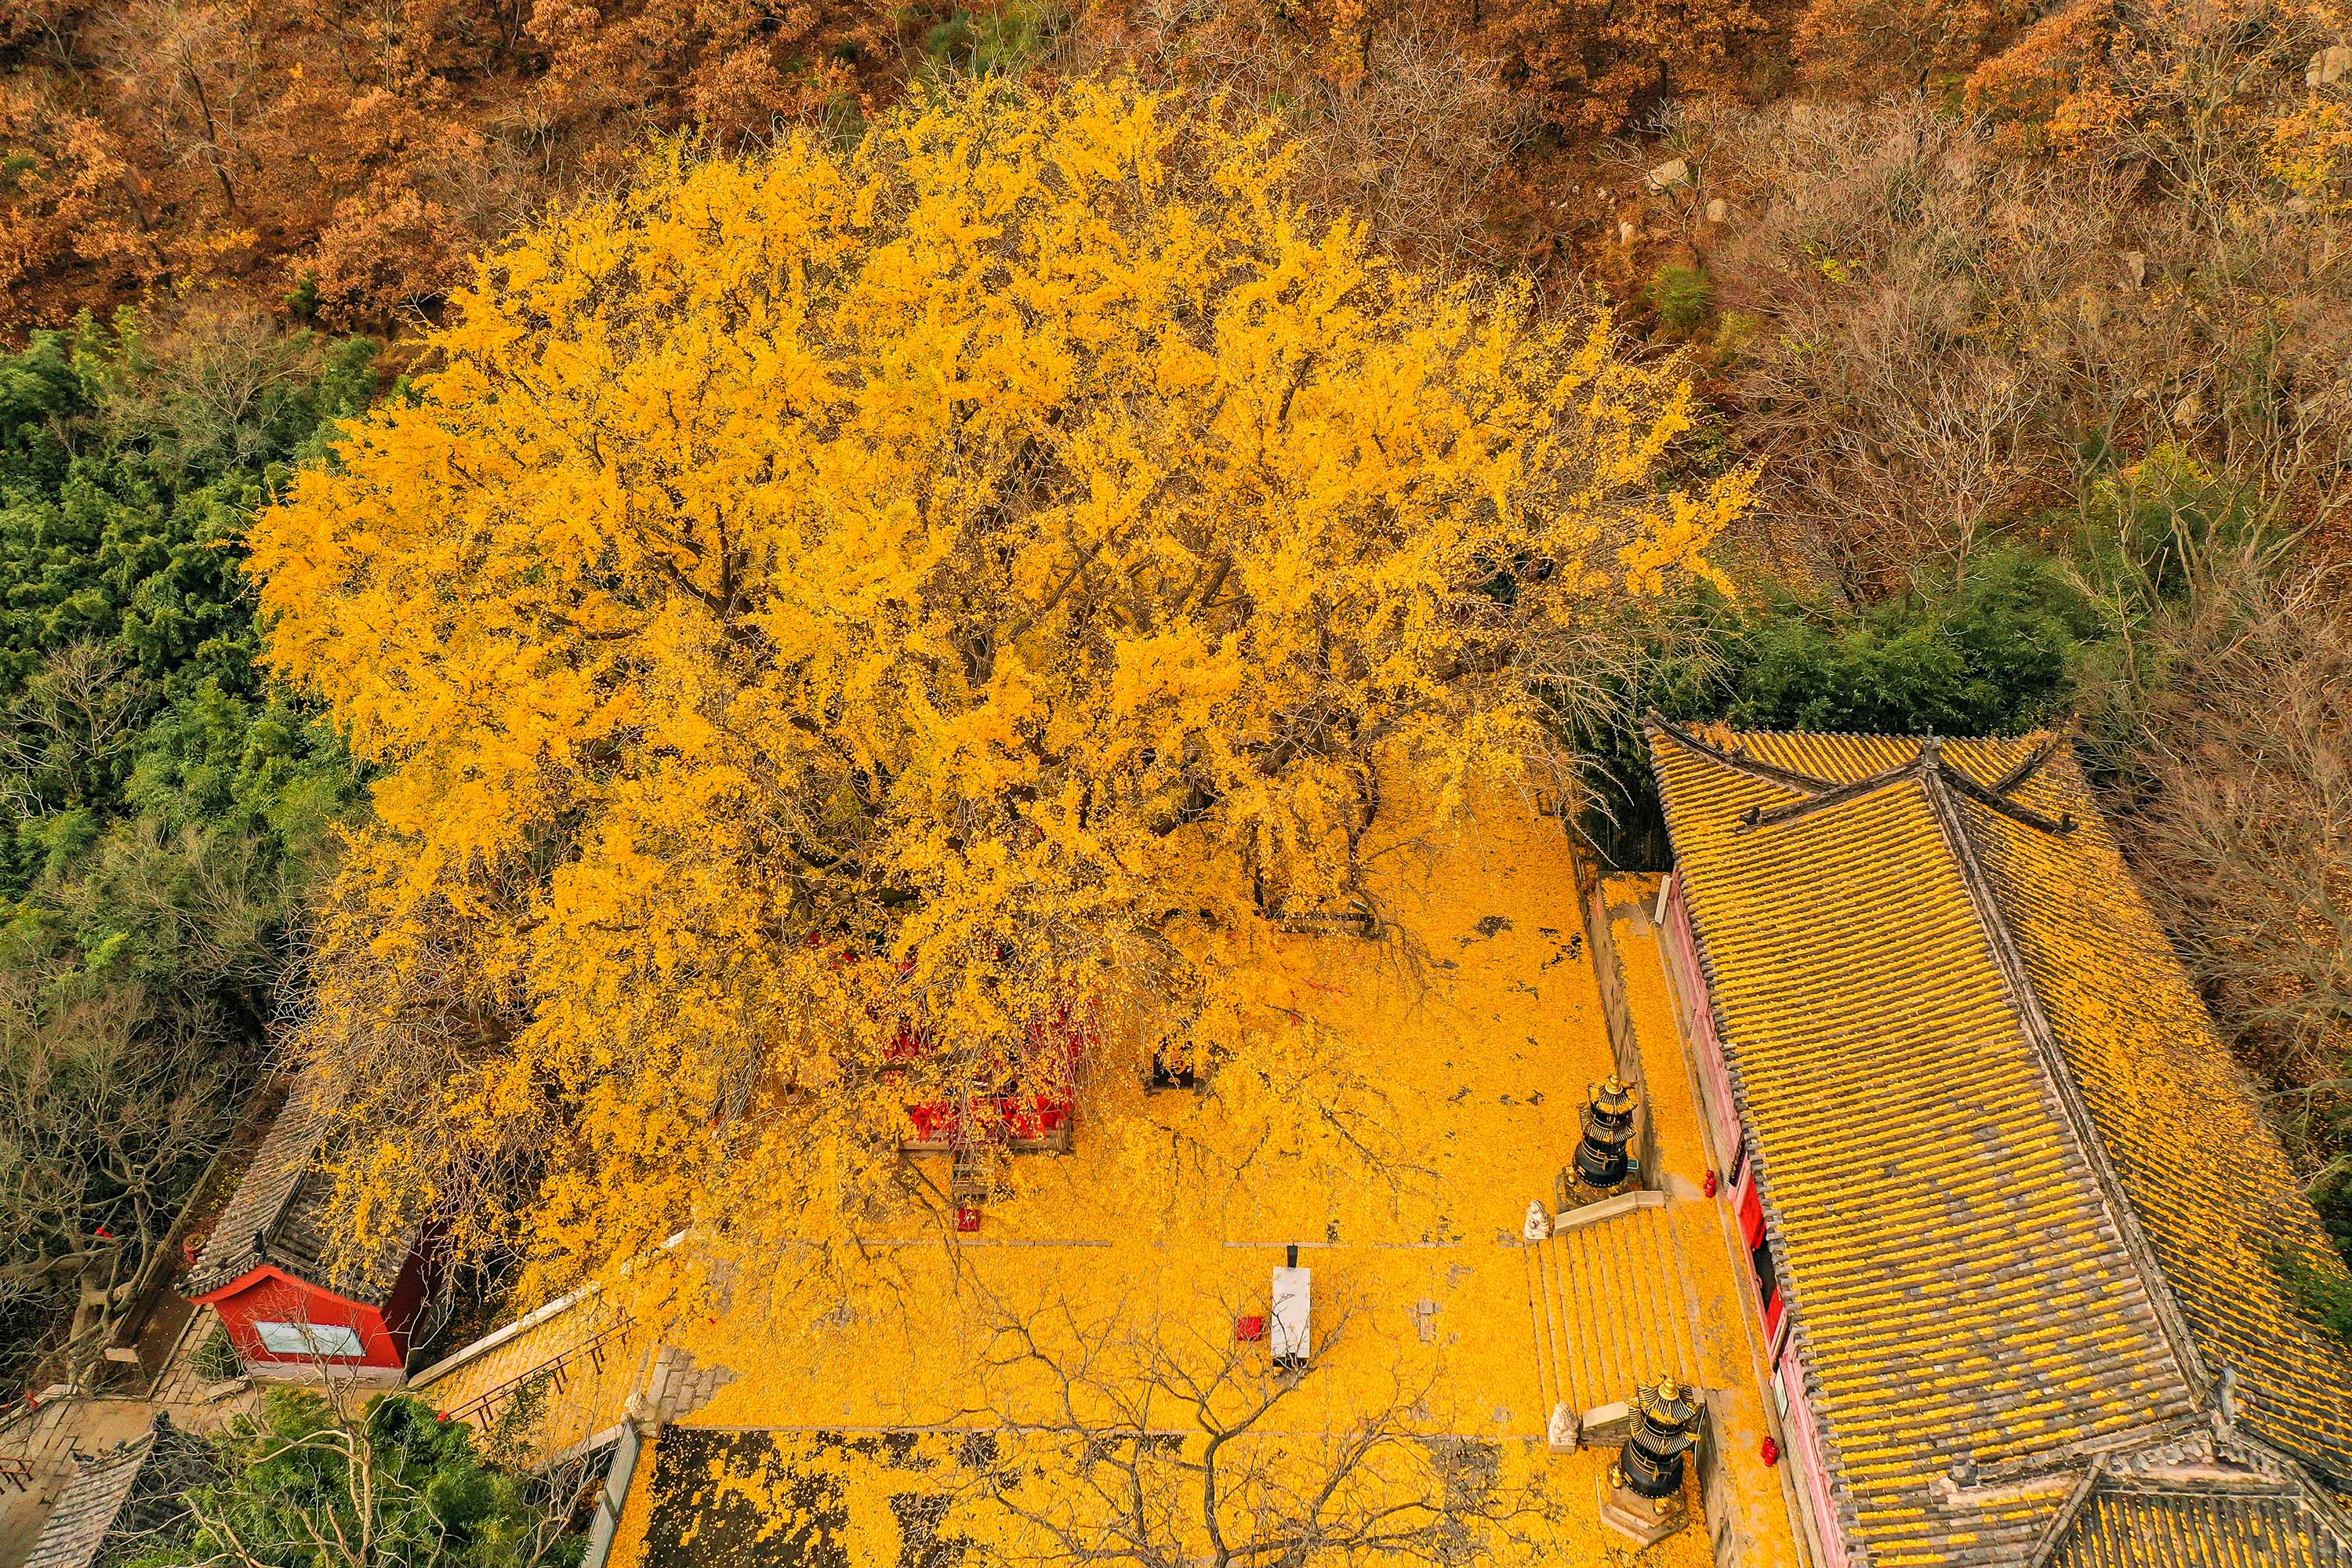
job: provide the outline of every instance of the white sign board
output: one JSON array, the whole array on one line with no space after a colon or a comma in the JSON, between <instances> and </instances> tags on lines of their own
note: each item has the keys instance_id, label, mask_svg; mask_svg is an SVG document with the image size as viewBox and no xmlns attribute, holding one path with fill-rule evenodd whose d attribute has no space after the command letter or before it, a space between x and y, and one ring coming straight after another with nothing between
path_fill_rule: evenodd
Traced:
<instances>
[{"instance_id":1,"label":"white sign board","mask_svg":"<svg viewBox=\"0 0 2352 1568\"><path fill-rule=\"evenodd\" d=\"M364 1346L357 1329L348 1325L261 1321L255 1324L264 1348L273 1354L336 1359L355 1359L364 1357Z\"/></svg>"},{"instance_id":2,"label":"white sign board","mask_svg":"<svg viewBox=\"0 0 2352 1568\"><path fill-rule=\"evenodd\" d=\"M1272 1358L1277 1365L1303 1366L1312 1354L1310 1269L1286 1266L1273 1269L1270 1335Z\"/></svg>"}]
</instances>

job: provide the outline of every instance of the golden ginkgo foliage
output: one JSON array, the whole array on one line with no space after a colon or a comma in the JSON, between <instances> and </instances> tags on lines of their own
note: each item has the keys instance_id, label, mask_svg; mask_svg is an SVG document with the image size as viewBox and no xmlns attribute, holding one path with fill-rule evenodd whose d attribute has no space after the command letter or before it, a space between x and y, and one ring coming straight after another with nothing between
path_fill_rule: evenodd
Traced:
<instances>
[{"instance_id":1,"label":"golden ginkgo foliage","mask_svg":"<svg viewBox=\"0 0 2352 1568\"><path fill-rule=\"evenodd\" d=\"M843 153L806 135L744 162L656 161L628 195L560 211L486 261L428 344L436 368L360 425L253 531L277 668L323 699L381 782L326 916L311 1044L341 1060L354 1113L379 1131L352 1185L363 1226L425 1204L456 1212L472 1241L521 1217L532 1254L555 1272L597 1268L677 1227L783 1209L805 1236L853 1235L907 1190L894 1152L910 1105L1067 1098L1071 1080L1193 1050L1272 928L1378 931L1359 851L1394 780L1444 817L1474 792L1561 784L1550 720L1587 698L1617 607L1691 572L1747 492L1738 478L1686 496L1657 482L1660 455L1689 422L1687 388L1615 354L1607 322L1547 313L1525 288L1437 284L1387 265L1352 225L1312 226L1284 196L1286 151L1274 129L1120 81L1079 81L1051 96L992 82L915 102ZM1235 1089L1248 1078L1249 1039L1224 1032Z\"/></svg>"}]
</instances>

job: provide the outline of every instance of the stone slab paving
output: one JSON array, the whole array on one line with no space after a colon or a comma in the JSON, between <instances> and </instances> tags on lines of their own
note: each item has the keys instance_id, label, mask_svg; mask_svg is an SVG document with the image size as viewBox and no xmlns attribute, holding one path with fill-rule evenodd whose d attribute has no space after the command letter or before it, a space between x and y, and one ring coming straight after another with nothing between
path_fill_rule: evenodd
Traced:
<instances>
[{"instance_id":1,"label":"stone slab paving","mask_svg":"<svg viewBox=\"0 0 2352 1568\"><path fill-rule=\"evenodd\" d=\"M1689 1321L1698 1327L1702 1380L1707 1387L1723 1457L1720 1511L1711 1521L1717 1561L1749 1568L1809 1568L1816 1561L1810 1542L1800 1535L1790 1468L1760 1460L1763 1438L1784 1442L1776 1410L1764 1393L1769 1378L1759 1306L1742 1270L1738 1222L1727 1202L1705 1195L1705 1178L1718 1163L1704 1127L1692 1057L1656 927L1651 920L1659 878L1612 878L1606 886L1612 942L1622 966L1629 1013L1643 1067L1664 1190L1684 1279L1693 1296Z\"/></svg>"},{"instance_id":2,"label":"stone slab paving","mask_svg":"<svg viewBox=\"0 0 2352 1568\"><path fill-rule=\"evenodd\" d=\"M31 1481L21 1489L0 1481L0 1568L18 1568L27 1557L54 1504L82 1457L95 1457L113 1446L137 1439L152 1428L156 1414L168 1414L174 1424L191 1432L207 1433L253 1405L258 1394L243 1379L224 1384L203 1378L194 1364L195 1351L206 1339L215 1320L208 1309L193 1320L147 1396L61 1397L51 1400L27 1426L0 1437L0 1455L26 1459L32 1467Z\"/></svg>"}]
</instances>

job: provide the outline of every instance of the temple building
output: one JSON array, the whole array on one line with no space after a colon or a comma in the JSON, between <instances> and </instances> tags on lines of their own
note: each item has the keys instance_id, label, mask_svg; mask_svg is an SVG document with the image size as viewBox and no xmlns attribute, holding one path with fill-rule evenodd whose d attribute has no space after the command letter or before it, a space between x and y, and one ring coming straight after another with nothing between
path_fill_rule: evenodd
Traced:
<instances>
[{"instance_id":1,"label":"temple building","mask_svg":"<svg viewBox=\"0 0 2352 1568\"><path fill-rule=\"evenodd\" d=\"M336 1375L396 1382L401 1376L427 1298L426 1268L414 1229L391 1236L373 1247L349 1246L333 1226L333 1176L320 1164L330 1126L306 1079L298 1079L180 1287L190 1301L214 1307L247 1373L300 1376Z\"/></svg>"},{"instance_id":2,"label":"temple building","mask_svg":"<svg viewBox=\"0 0 2352 1568\"><path fill-rule=\"evenodd\" d=\"M1649 735L1676 867L1658 902L1724 1203L1738 1226L1811 1556L1825 1568L1895 1564L2351 1563L2352 1356L2294 1297L2288 1273L2344 1273L2282 1150L2132 879L2068 746L2050 736L1980 741L1689 731L1654 720Z\"/></svg>"},{"instance_id":3,"label":"temple building","mask_svg":"<svg viewBox=\"0 0 2352 1568\"><path fill-rule=\"evenodd\" d=\"M1285 1392L1236 1443L1281 1496L1307 1496L1327 1438L1373 1421L1479 1462L1487 1497L1541 1500L1481 1561L1591 1568L2352 1568L2352 1360L2286 1281L2347 1278L2255 1100L2133 881L2070 751L2050 736L1978 741L1694 731L1655 722L1649 736L1675 858L1670 876L1598 876L1558 816L1499 797L1454 824L1396 796L1367 855L1388 938L1279 932L1251 959L1251 1013L1228 1023L1338 1065L1333 1084L1368 1097L1355 1152L1296 1151L1173 1183L1159 1152L1252 1114L1251 1086L1207 1049L1175 1066L1135 1051L1067 1094L996 1086L956 1102L924 1098L919 1042L908 1042L903 1169L956 1213L860 1237L858 1270L805 1275L795 1239L772 1284L655 1318L620 1293L575 1292L452 1354L415 1382L448 1418L488 1428L528 1390L548 1395L547 1453L614 1452L585 1568L921 1568L965 1548L1012 1551L1024 1513L1117 1538L1132 1493L1171 1541L1202 1529L1196 1500L1101 1483L1134 1441L1202 1440L1162 1388L1117 1357L1120 1344L1172 1345L1213 1370L1209 1387ZM1377 1518L1429 1495L1409 1466L1345 1497ZM299 1220L313 1189L258 1185L257 1207ZM1415 1171L1409 1189L1360 1179L1383 1160Z\"/></svg>"},{"instance_id":4,"label":"temple building","mask_svg":"<svg viewBox=\"0 0 2352 1568\"><path fill-rule=\"evenodd\" d=\"M82 1457L61 1486L51 1510L25 1561L24 1568L111 1568L153 1551L157 1533L185 1518L188 1489L219 1479L215 1452L207 1442L178 1428L159 1410L147 1432L95 1455Z\"/></svg>"}]
</instances>

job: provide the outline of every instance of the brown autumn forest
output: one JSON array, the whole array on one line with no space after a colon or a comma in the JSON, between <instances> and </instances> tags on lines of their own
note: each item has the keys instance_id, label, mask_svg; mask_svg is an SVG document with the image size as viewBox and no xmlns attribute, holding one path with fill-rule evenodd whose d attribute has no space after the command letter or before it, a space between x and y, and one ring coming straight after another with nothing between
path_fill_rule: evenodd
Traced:
<instances>
[{"instance_id":1,"label":"brown autumn forest","mask_svg":"<svg viewBox=\"0 0 2352 1568\"><path fill-rule=\"evenodd\" d=\"M625 184L652 144L731 154L810 126L844 142L903 95L963 74L1024 74L1040 92L1069 74L1115 69L1282 113L1300 142L1297 195L1320 210L1354 212L1407 265L1471 277L1524 272L1560 300L1599 293L1645 353L1680 356L1709 411L1673 459L1694 477L1756 464L1759 500L1727 562L1743 593L1669 606L1615 679L1620 723L1587 729L1596 845L1627 863L1658 854L1627 719L1647 708L1753 724L1959 732L2070 727L2104 784L2150 893L2270 1104L2341 1245L2352 1241L2352 620L2344 591L2352 398L2352 16L2298 0L1433 0L883 6L803 0L8 0L0 5L0 543L5 938L0 959L0 1378L19 1379L39 1352L94 1344L268 1060L275 1024L300 1006L308 902L363 790L331 732L257 672L251 592L236 571L240 521L320 449L320 433L397 384L470 258L552 205ZM2314 1303L2352 1337L2352 1301Z\"/></svg>"}]
</instances>

